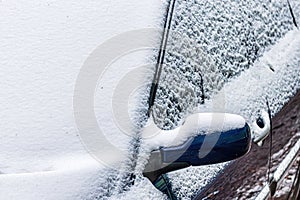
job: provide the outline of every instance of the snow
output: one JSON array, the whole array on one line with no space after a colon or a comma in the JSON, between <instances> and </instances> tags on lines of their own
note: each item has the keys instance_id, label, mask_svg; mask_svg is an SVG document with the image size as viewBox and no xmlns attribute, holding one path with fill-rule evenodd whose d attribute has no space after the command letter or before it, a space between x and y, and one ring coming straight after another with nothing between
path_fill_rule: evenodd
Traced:
<instances>
[{"instance_id":1,"label":"snow","mask_svg":"<svg viewBox=\"0 0 300 200\"><path fill-rule=\"evenodd\" d=\"M140 1L110 1L106 0L98 1L33 1L2 1L0 3L0 24L1 28L0 37L0 61L1 67L0 74L1 78L0 103L1 113L0 132L0 199L48 199L61 199L66 200L85 199L89 193L98 193L99 183L113 177L111 170L98 162L88 153L81 142L74 115L73 104L73 98L76 81L84 62L98 46L114 36L129 31L160 26L163 13L162 2L158 0ZM128 68L120 67L121 77L130 68L147 61L146 52L138 54L138 58L123 63ZM115 144L125 147L128 140L125 136L121 139L113 140ZM103 175L101 180L93 178L99 174ZM106 119L111 118L107 112ZM104 110L101 114L105 114Z\"/></svg>"},{"instance_id":2,"label":"snow","mask_svg":"<svg viewBox=\"0 0 300 200\"><path fill-rule=\"evenodd\" d=\"M167 55L154 110L154 118L160 128L171 129L180 125L183 119L191 113L200 112L221 112L238 114L244 117L249 124L253 123L262 111L267 111L266 98L269 102L273 117L296 92L300 87L299 32L293 25L286 1L256 1L178 1L175 10L176 14L170 36ZM207 168L196 168L190 173L183 171L174 172L175 175L171 177L172 184L176 194L184 199L191 199L195 193L191 192L201 188L205 185L202 180L212 179L215 173L223 169L212 166L209 171L211 175L202 176ZM205 104L201 105L201 88L200 79L202 74L205 99ZM186 183L190 185L187 190L180 187ZM191 181L191 177L195 177L196 181ZM270 68L274 68L274 73Z\"/></svg>"},{"instance_id":3,"label":"snow","mask_svg":"<svg viewBox=\"0 0 300 200\"><path fill-rule=\"evenodd\" d=\"M64 168L54 169L50 171L40 172L23 173L11 174L2 174L0 178L0 198L4 200L9 199L63 199L71 199L82 199L80 192L89 190L91 186L91 181L93 177L99 172L99 165L96 161L89 159L81 159L81 166L78 165L78 159L76 162L77 167L73 168L68 167L69 163L64 164L63 167Z\"/></svg>"},{"instance_id":4,"label":"snow","mask_svg":"<svg viewBox=\"0 0 300 200\"><path fill-rule=\"evenodd\" d=\"M167 52L165 60L156 102L154 112L158 126L164 129L171 129L178 126L181 120L194 111L201 101L202 90L201 79L203 79L204 95L206 99L216 100L213 96L223 88L224 84L230 81L252 66L255 61L262 57L265 52L289 31L293 29L292 20L287 5L286 1L265 1L261 0L243 1L234 0L210 1L197 1L176 1L175 13L171 31L167 47Z\"/></svg>"},{"instance_id":5,"label":"snow","mask_svg":"<svg viewBox=\"0 0 300 200\"><path fill-rule=\"evenodd\" d=\"M73 97L78 77L85 62L99 45L125 32L148 28L161 28L165 3L159 0L135 1L108 0L94 1L40 1L30 2L13 0L9 1L1 0L0 5L0 52L1 75L0 124L0 199L45 199L49 200L106 199L165 199L164 195L157 191L147 179L139 176L134 186L121 194L124 180L123 176L127 169L123 164L117 169L111 169L104 163L99 163L90 155L81 142L73 108ZM265 109L265 93L267 92L274 115L282 106L299 88L300 40L298 31L294 30L286 7L282 8L285 1L267 3L270 12L266 12L263 1L235 1L231 4L225 1L192 1L198 3L179 1L174 26L178 27L177 34L172 35L168 48L169 50L154 111L154 119L166 133L180 125L188 114L195 113L195 107L201 112L228 112L241 115L251 122L257 116L258 110ZM121 134L119 129L112 116L112 89L119 87L117 83L127 77L129 71L133 71L143 65L150 66L143 73L151 75L145 77L145 83L151 79L154 70L153 61L157 52L146 50L126 55L122 55L110 63L110 67L97 82L95 87L94 110L96 121L112 145L120 148L126 155L131 140L128 131ZM191 168L169 174L177 195L185 199L192 197L198 189L204 186L222 169L225 164L211 166ZM145 100L148 84L133 90L128 101L131 116L139 129L144 122L140 117L145 111ZM147 141L142 141L141 151L136 172L140 174L148 156ZM204 78L206 105L199 105L199 95L201 91L199 85L200 71ZM174 136L160 134L156 137L164 137L165 145L170 145ZM252 46L257 47L258 54L252 52L247 61L245 57ZM228 22L224 28L217 20L224 17ZM193 26L196 22L191 13L195 14L201 27ZM256 20L252 27L249 16L256 15ZM248 43L241 46L240 42L246 38ZM150 146L154 148L161 144L153 142ZM269 69L270 65L276 70L274 74ZM159 46L155 39L152 46ZM218 38L214 37L221 32L223 35ZM184 36L183 40L177 40L179 36ZM141 95L145 99L138 99ZM170 104L172 109L167 109ZM222 103L220 108L218 102Z\"/></svg>"},{"instance_id":6,"label":"snow","mask_svg":"<svg viewBox=\"0 0 300 200\"><path fill-rule=\"evenodd\" d=\"M212 96L212 100L208 101L205 106L200 107L200 110L212 110L222 112L238 113L245 118L250 125L254 122L262 110L266 111L267 107L265 102L267 96L271 106L272 115L276 114L288 100L289 98L293 96L300 87L300 67L300 37L298 29L290 32L275 45L259 60L249 69L236 78L224 85L223 89L217 94ZM194 170L193 173L181 175L182 172L177 172L176 176L181 176L181 178L177 178L171 179L177 189L178 187L179 195L183 195L187 192L180 190L180 185L187 181L196 188L200 188L204 185L201 180L205 178L202 175L206 168L199 168L198 170ZM206 175L205 179L213 179L213 174L222 169L217 167L214 170L213 166L210 170L212 175L208 178ZM272 72L266 65L266 58L274 67L276 73ZM191 176L195 176L201 181L193 182L189 182ZM195 190L192 186L189 190Z\"/></svg>"},{"instance_id":7,"label":"snow","mask_svg":"<svg viewBox=\"0 0 300 200\"><path fill-rule=\"evenodd\" d=\"M244 127L246 123L244 119L238 115L222 113L196 113L187 117L181 126L175 129L171 130L162 130L157 127L153 122L149 125L145 127L142 134L144 138L144 143L148 146L150 150L154 150L160 147L168 147L180 145L187 141L187 139L198 135L209 135L209 134L225 132L234 129L239 129Z\"/></svg>"}]
</instances>

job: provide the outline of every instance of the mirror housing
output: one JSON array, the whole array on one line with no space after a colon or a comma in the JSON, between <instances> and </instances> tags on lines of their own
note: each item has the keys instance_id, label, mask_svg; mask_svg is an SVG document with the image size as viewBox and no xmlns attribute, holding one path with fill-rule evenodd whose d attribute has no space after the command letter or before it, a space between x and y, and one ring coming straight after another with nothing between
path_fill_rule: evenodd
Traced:
<instances>
[{"instance_id":1,"label":"mirror housing","mask_svg":"<svg viewBox=\"0 0 300 200\"><path fill-rule=\"evenodd\" d=\"M153 184L162 174L192 166L199 166L220 163L230 161L238 158L246 154L250 150L251 144L251 132L247 123L245 121L243 126L236 126L232 120L227 120L227 124L225 119L223 127L231 127L224 130L217 129L208 134L197 134L187 138L185 142L179 145L167 147L162 147L156 150L152 151L148 162L144 170L143 175L149 179ZM222 113L224 117L237 116L235 115ZM199 113L196 119L207 116Z\"/></svg>"}]
</instances>

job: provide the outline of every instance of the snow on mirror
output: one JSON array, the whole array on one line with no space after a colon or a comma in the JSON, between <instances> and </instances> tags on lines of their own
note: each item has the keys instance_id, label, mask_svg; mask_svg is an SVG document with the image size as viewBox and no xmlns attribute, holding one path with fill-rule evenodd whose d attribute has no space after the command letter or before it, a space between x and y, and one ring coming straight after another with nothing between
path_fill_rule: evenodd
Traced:
<instances>
[{"instance_id":1,"label":"snow on mirror","mask_svg":"<svg viewBox=\"0 0 300 200\"><path fill-rule=\"evenodd\" d=\"M154 132L157 134L145 140L149 148L152 149L150 157L145 167L143 174L154 184L160 176L168 172L184 168L190 166L197 166L220 163L233 160L242 156L249 151L251 144L251 134L250 129L243 117L234 114L220 113L198 113L189 116L181 126L173 130L161 130L153 125L146 126L144 133Z\"/></svg>"}]
</instances>

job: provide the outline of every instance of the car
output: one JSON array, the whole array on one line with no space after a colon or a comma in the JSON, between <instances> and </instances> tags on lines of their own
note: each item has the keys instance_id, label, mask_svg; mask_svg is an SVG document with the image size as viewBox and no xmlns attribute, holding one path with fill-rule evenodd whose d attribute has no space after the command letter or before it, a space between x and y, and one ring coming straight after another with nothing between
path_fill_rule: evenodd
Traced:
<instances>
[{"instance_id":1,"label":"car","mask_svg":"<svg viewBox=\"0 0 300 200\"><path fill-rule=\"evenodd\" d=\"M0 199L60 199L64 200L99 199L186 199L197 198L197 193L221 172L229 161L244 156L255 143L261 145L271 130L271 119L300 88L299 76L300 39L297 27L299 6L297 1L264 2L253 0L248 2L234 1L126 1L99 1L71 2L60 1L20 2L12 0L0 2L2 31L1 36L1 92L0 193Z\"/></svg>"}]
</instances>

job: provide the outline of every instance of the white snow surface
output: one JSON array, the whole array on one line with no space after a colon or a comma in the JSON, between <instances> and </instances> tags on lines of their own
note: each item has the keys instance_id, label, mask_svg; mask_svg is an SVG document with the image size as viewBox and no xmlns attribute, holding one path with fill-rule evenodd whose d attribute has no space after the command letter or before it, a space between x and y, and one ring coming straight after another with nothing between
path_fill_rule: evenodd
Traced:
<instances>
[{"instance_id":1,"label":"white snow surface","mask_svg":"<svg viewBox=\"0 0 300 200\"><path fill-rule=\"evenodd\" d=\"M160 28L163 13L161 0L129 1L116 0L86 1L58 1L52 0L34 1L0 0L0 66L0 86L0 106L1 110L0 115L0 200L26 200L41 199L66 200L87 199L90 194L97 194L100 186L109 184L106 180L113 177L110 169L106 169L89 154L81 142L74 118L73 103L73 97L76 80L81 68L88 57L98 46L112 37L124 32L138 29L151 28ZM127 73L125 71L147 60L145 54L140 53L135 59L124 61L125 68L120 67L119 72ZM125 136L114 144L125 148L128 140ZM109 119L110 112L105 117ZM111 81L115 79L113 75Z\"/></svg>"},{"instance_id":2,"label":"white snow surface","mask_svg":"<svg viewBox=\"0 0 300 200\"><path fill-rule=\"evenodd\" d=\"M196 113L191 115L186 118L182 125L175 129L171 130L162 130L158 128L155 124L149 125L145 127L142 133L144 138L144 143L148 146L150 150L158 149L160 147L167 147L176 146L181 144L185 142L189 138L199 135L205 135L224 132L235 129L239 129L244 127L246 123L245 119L239 115L223 113Z\"/></svg>"},{"instance_id":3,"label":"white snow surface","mask_svg":"<svg viewBox=\"0 0 300 200\"><path fill-rule=\"evenodd\" d=\"M1 87L0 92L0 121L0 200L20 200L44 199L48 200L115 199L163 199L167 198L155 189L147 179L138 177L135 185L120 195L118 190L122 190L122 174L117 170L108 168L93 159L80 140L73 113L73 97L76 80L82 66L90 54L101 44L110 38L126 31L152 27L161 27L165 3L159 0L133 1L110 0L92 1L31 1L1 0L0 5L0 23L1 27L0 38ZM261 23L256 24L257 30L253 37L261 36L257 46L264 46L264 42L271 38L266 44L270 51L264 55L264 47L258 54L264 58L258 60L252 56L250 60L251 65L242 65L241 75L227 84L217 70L222 64L222 53L218 52L218 47L206 46L200 48L201 58L215 73L204 77L210 85L204 85L209 89L222 89L220 93L208 92L206 97L210 99L205 106L198 106L201 112L228 112L242 115L248 122L256 117L259 109L265 109L265 93L270 99L274 115L283 105L300 87L300 59L300 39L298 30L291 31L279 42L279 38L292 29L292 23L287 18L286 7L281 13L285 20L279 21L274 20L267 28ZM170 116L181 115L175 120L166 122L161 120L166 112L167 102L174 97L181 99L184 103L179 110L187 109L187 113L193 113L200 99L195 99L193 89L197 83L189 82L189 77L200 78L193 70L182 71L166 68L164 74L181 73L185 74L182 85L168 83L172 78L166 76L162 78L169 85L168 90L177 91L167 98L158 98L155 111L163 111L161 116L155 119L170 128L183 122L186 112L173 113L177 108L172 110ZM204 167L190 168L169 174L177 195L183 199L189 199L221 170L225 164ZM110 106L107 106L112 94L107 92L107 96L101 95L101 83L98 83L95 98L104 102L95 101L95 109L98 122L106 124L105 130L113 132L107 136L114 145L127 149L130 137L116 133L117 127L110 126L112 122ZM115 81L126 74L130 68L135 68L149 59L148 52L138 52L113 63L111 69L118 69L118 75L108 71L105 86L115 87ZM140 173L149 155L142 145L137 173ZM193 62L179 59L191 56L188 50L175 56L176 64ZM238 62L231 65L227 63L229 67L225 74L232 71L235 75ZM275 36L268 36L270 26L278 28ZM229 46L235 53L234 48L240 41L232 40ZM201 14L210 18L200 19L208 23L216 13L209 15ZM233 61L236 57L244 59L239 53L244 53L247 49L233 55ZM225 100L226 104L220 108L216 102ZM189 49L193 43L186 43L186 48L178 48L185 50ZM206 35L202 39L211 41L215 39ZM271 8L275 10L282 5L277 3ZM271 73L268 66L275 68L275 73ZM211 10L212 4L208 2L205 6ZM230 29L234 34L230 37L235 39L237 33ZM158 96L163 97L167 92L162 91ZM213 55L205 59L208 51ZM187 27L183 22L181 32ZM217 64L210 64L210 60L215 60ZM243 27L246 25L238 23L237 27ZM219 11L223 4L217 4ZM217 38L215 44L221 43ZM120 167L121 172L127 168ZM257 8L250 3L250 7ZM169 61L175 58L170 56ZM261 16L264 20L269 18ZM179 80L177 76L173 81ZM152 147L160 145L155 143ZM200 29L196 35L201 33ZM200 11L205 9L195 9ZM224 46L228 45L225 41Z\"/></svg>"}]
</instances>

